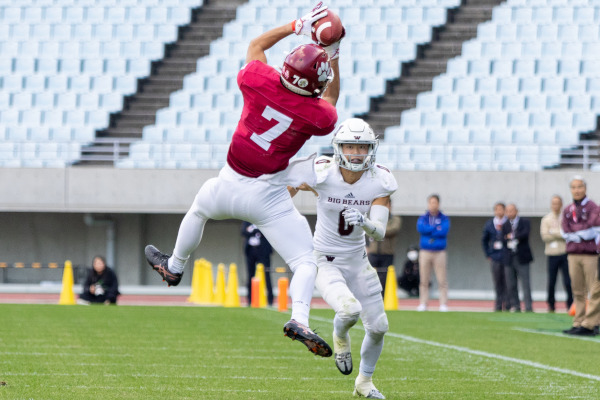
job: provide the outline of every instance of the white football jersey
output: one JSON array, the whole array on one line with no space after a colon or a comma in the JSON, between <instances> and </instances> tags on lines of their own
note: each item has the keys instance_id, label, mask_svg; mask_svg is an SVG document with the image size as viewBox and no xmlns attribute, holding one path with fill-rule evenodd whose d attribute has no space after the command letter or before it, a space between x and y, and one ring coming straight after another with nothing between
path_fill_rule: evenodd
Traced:
<instances>
[{"instance_id":1,"label":"white football jersey","mask_svg":"<svg viewBox=\"0 0 600 400\"><path fill-rule=\"evenodd\" d=\"M391 172L384 166L377 164L365 171L360 179L353 184L346 183L343 179L339 167L331 157L322 156L315 160L316 183L313 187L318 194L317 207L317 222L313 241L315 250L328 254L336 254L364 250L365 244L364 230L360 227L347 224L343 215L343 211L348 208L358 209L363 214L368 212L374 199L391 195L397 188L397 183Z\"/></svg>"}]
</instances>

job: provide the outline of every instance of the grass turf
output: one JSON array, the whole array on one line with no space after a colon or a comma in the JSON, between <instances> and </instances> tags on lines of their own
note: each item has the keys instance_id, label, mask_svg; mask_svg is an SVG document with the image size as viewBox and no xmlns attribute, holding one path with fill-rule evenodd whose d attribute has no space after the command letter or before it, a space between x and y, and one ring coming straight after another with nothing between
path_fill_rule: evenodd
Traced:
<instances>
[{"instance_id":1,"label":"grass turf","mask_svg":"<svg viewBox=\"0 0 600 400\"><path fill-rule=\"evenodd\" d=\"M360 358L360 346L364 332L358 328L351 331L355 370L350 376L340 375L332 360L315 357L302 345L283 337L282 328L290 315L262 309L233 309L194 307L134 307L23 305L0 305L0 380L7 383L0 387L0 399L346 399L351 397ZM438 313L388 312L390 329L374 378L375 384L388 399L596 399L600 392L600 338L579 339L560 335L561 330L570 326L570 317L557 314ZM330 340L333 313L329 310L312 310L310 324Z\"/></svg>"}]
</instances>

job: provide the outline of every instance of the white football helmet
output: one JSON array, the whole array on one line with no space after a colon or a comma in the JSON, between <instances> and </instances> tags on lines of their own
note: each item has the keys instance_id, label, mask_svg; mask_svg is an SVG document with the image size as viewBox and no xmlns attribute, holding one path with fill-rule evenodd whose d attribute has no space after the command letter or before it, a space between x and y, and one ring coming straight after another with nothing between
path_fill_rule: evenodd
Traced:
<instances>
[{"instance_id":1,"label":"white football helmet","mask_svg":"<svg viewBox=\"0 0 600 400\"><path fill-rule=\"evenodd\" d=\"M379 142L369 124L363 120L358 118L350 118L340 124L334 134L332 141L332 145L334 152L334 161L341 167L351 171L361 171L366 170L372 167L375 161L375 155ZM369 147L368 153L364 156L362 163L352 163L348 157L349 155L343 154L342 148L342 144L367 144Z\"/></svg>"}]
</instances>

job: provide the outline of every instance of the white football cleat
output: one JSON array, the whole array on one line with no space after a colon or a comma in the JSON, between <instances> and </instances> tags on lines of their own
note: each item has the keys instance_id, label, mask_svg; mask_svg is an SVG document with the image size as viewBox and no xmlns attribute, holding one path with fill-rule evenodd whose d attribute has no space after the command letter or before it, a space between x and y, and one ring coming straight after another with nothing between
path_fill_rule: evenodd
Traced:
<instances>
[{"instance_id":1,"label":"white football cleat","mask_svg":"<svg viewBox=\"0 0 600 400\"><path fill-rule=\"evenodd\" d=\"M427 308L426 304L422 303L417 307L417 311L422 312L427 310Z\"/></svg>"},{"instance_id":2,"label":"white football cleat","mask_svg":"<svg viewBox=\"0 0 600 400\"><path fill-rule=\"evenodd\" d=\"M439 311L442 312L448 312L449 310L446 304L441 304L439 307Z\"/></svg>"},{"instance_id":3,"label":"white football cleat","mask_svg":"<svg viewBox=\"0 0 600 400\"><path fill-rule=\"evenodd\" d=\"M374 399L385 399L385 397L373 384L371 379L365 381L363 376L362 380L360 374L356 377L355 386L353 395L356 396Z\"/></svg>"},{"instance_id":4,"label":"white football cleat","mask_svg":"<svg viewBox=\"0 0 600 400\"><path fill-rule=\"evenodd\" d=\"M340 338L336 335L334 330L333 336L334 356L336 366L341 373L345 375L349 375L352 371L353 367L352 362L350 338L347 332L346 338Z\"/></svg>"}]
</instances>

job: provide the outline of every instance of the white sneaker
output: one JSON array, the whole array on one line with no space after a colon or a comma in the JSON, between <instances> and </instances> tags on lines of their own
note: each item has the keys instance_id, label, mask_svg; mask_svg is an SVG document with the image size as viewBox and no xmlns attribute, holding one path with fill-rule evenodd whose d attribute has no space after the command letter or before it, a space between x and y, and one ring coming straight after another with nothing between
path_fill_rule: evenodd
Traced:
<instances>
[{"instance_id":1,"label":"white sneaker","mask_svg":"<svg viewBox=\"0 0 600 400\"><path fill-rule=\"evenodd\" d=\"M353 395L356 396L369 398L374 399L385 399L385 397L373 384L371 379L365 381L363 376L361 380L361 375L359 374L356 379L355 384Z\"/></svg>"},{"instance_id":2,"label":"white sneaker","mask_svg":"<svg viewBox=\"0 0 600 400\"><path fill-rule=\"evenodd\" d=\"M346 334L346 338L341 338L336 335L334 330L333 337L334 357L336 366L341 373L345 375L349 375L352 371L353 368L352 361L350 339L349 333Z\"/></svg>"},{"instance_id":3,"label":"white sneaker","mask_svg":"<svg viewBox=\"0 0 600 400\"><path fill-rule=\"evenodd\" d=\"M423 303L422 303L417 307L417 311L422 312L427 310L427 305Z\"/></svg>"},{"instance_id":4,"label":"white sneaker","mask_svg":"<svg viewBox=\"0 0 600 400\"><path fill-rule=\"evenodd\" d=\"M76 301L76 304L81 305L90 305L90 301L85 300L80 298L79 297Z\"/></svg>"},{"instance_id":5,"label":"white sneaker","mask_svg":"<svg viewBox=\"0 0 600 400\"><path fill-rule=\"evenodd\" d=\"M449 310L446 304L441 304L439 308L439 311L442 312L448 312Z\"/></svg>"}]
</instances>

